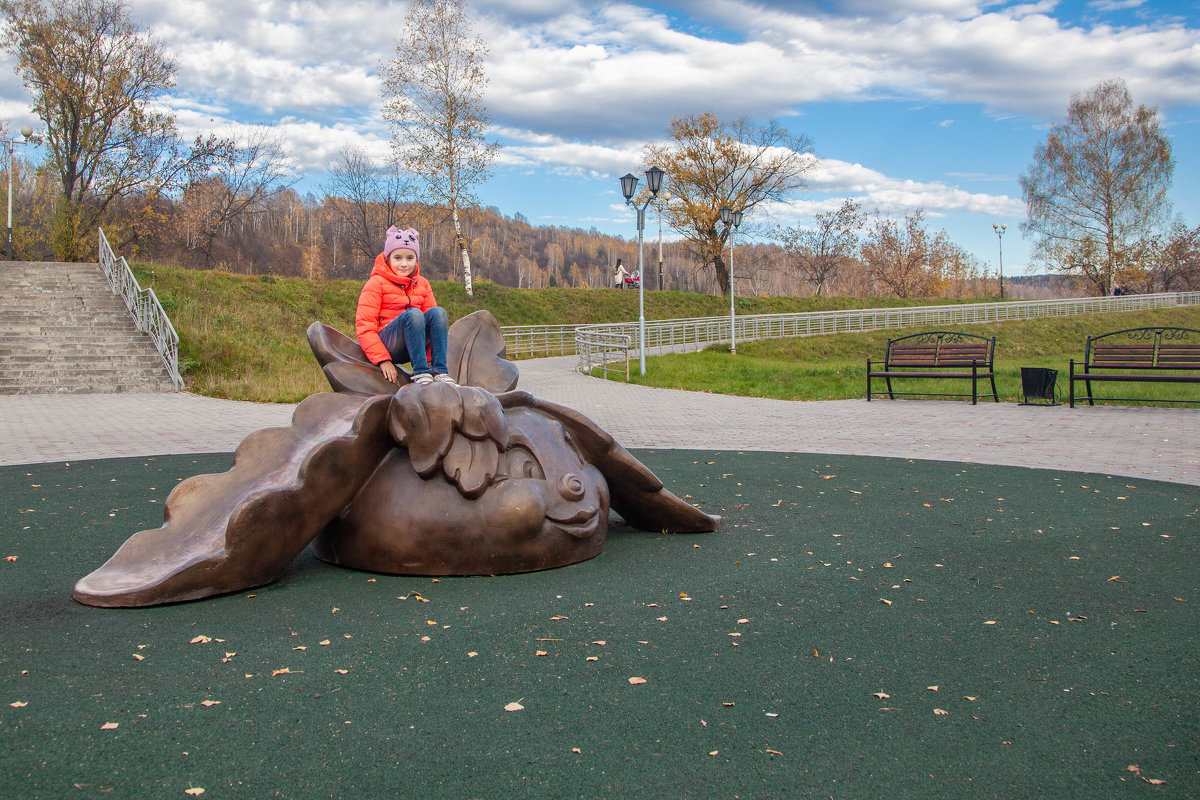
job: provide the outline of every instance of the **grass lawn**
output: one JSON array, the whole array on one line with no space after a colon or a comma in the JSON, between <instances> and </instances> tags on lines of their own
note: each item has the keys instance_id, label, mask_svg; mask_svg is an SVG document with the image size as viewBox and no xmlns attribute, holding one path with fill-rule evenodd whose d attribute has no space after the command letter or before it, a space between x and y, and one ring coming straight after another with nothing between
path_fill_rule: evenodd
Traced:
<instances>
[{"instance_id":1,"label":"grass lawn","mask_svg":"<svg viewBox=\"0 0 1200 800\"><path fill-rule=\"evenodd\" d=\"M713 345L700 352L647 357L647 375L638 375L635 362L629 381L644 385L793 400L824 400L862 398L866 393L866 359L882 360L888 339L920 332L928 327L869 332L742 342L736 355L729 354L728 345ZM965 332L997 338L995 359L997 388L1001 401L1021 401L1021 367L1044 367L1059 370L1055 393L1062 403L1067 398L1069 359L1082 360L1087 337L1127 328L1163 325L1200 329L1200 307L1137 312L1127 312L961 326ZM1099 384L1094 384L1094 395L1200 400L1200 384ZM970 394L969 381L894 380L896 391L922 391Z\"/></svg>"}]
</instances>

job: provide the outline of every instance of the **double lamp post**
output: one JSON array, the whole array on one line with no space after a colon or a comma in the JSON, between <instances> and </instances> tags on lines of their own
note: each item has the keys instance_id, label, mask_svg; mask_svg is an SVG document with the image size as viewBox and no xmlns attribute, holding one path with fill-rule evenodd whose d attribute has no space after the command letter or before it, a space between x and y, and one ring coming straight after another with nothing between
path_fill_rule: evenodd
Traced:
<instances>
[{"instance_id":1,"label":"double lamp post","mask_svg":"<svg viewBox=\"0 0 1200 800\"><path fill-rule=\"evenodd\" d=\"M661 189L665 171L653 165L645 174L650 195L640 206L632 201L637 191L639 179L631 173L620 178L622 192L627 205L633 205L637 212L638 250L639 358L640 375L646 375L645 349L646 336L645 332L644 295L645 274L643 268L643 234L645 222L645 211Z\"/></svg>"}]
</instances>

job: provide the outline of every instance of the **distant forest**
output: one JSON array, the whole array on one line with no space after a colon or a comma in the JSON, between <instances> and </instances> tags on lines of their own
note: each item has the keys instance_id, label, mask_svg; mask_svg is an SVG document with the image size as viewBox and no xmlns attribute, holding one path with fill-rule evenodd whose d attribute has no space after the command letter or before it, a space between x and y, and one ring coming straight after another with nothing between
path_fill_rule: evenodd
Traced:
<instances>
[{"instance_id":1,"label":"distant forest","mask_svg":"<svg viewBox=\"0 0 1200 800\"><path fill-rule=\"evenodd\" d=\"M186 202L176 205L159 200L161 216L179 221L174 225L118 226L118 236L106 231L115 248L132 259L248 274L270 274L318 279L366 279L388 222L417 227L421 233L421 267L431 280L461 280L452 226L441 209L413 205L369 209L375 224L355 224L355 208L343 198L303 196L284 188L215 230L189 223ZM468 210L463 219L475 279L518 288L571 287L611 288L618 259L630 273L638 267L637 241L589 230L533 225L520 213L508 217L495 208ZM761 243L736 244L733 273L736 294L744 296L804 296L816 293L779 244ZM651 215L646 233L643 258L646 271L645 288L712 294L720 293L713 272L700 264L685 242L664 240L660 257L656 221ZM825 288L825 293L849 296L885 296L892 293L875 282L861 263L851 259ZM946 285L946 296L983 297L1000 294L995 275L976 270ZM1011 296L1054 297L1075 292L1068 278L1029 284L1006 280Z\"/></svg>"},{"instance_id":2,"label":"distant forest","mask_svg":"<svg viewBox=\"0 0 1200 800\"><path fill-rule=\"evenodd\" d=\"M444 210L401 201L388 205L355 203L337 196L302 195L289 188L259 195L240 207L231 191L207 191L204 184L187 188L180 197L125 197L109 206L105 232L117 253L130 259L242 274L270 274L311 279L366 279L388 223L417 227L421 233L422 272L432 280L461 280L453 230ZM520 213L508 217L494 208L468 210L462 218L475 278L517 288L572 287L611 288L618 259L631 273L638 265L637 241L590 230L531 225ZM816 293L787 250L774 242L742 243L739 238L733 258L734 289L739 296L806 296ZM54 187L46 174L18 161L14 197L14 238L16 259L45 260L54 258L51 239ZM702 265L684 241L664 241L660 257L657 220L651 214L644 239L645 289L719 294L714 272ZM848 296L889 296L894 293L874 279L862 263L853 257L840 267L823 289L825 294ZM1082 292L1069 277L1005 277L1007 298L1061 297ZM943 284L941 294L953 297L995 297L1000 293L996 276L975 263Z\"/></svg>"}]
</instances>

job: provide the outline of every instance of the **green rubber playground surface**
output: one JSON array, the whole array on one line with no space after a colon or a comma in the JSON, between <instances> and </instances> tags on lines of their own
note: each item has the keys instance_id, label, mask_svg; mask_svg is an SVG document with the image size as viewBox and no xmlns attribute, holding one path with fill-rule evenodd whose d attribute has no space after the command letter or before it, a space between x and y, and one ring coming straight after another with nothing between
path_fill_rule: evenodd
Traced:
<instances>
[{"instance_id":1,"label":"green rubber playground surface","mask_svg":"<svg viewBox=\"0 0 1200 800\"><path fill-rule=\"evenodd\" d=\"M1200 488L1120 477L897 459L768 453L637 451L669 488L726 521L718 533L672 536L613 527L601 557L564 569L518 576L432 580L368 574L332 567L306 553L273 585L205 601L151 609L97 610L71 601L72 583L101 564L136 529L159 526L166 494L184 476L228 469L229 454L110 460L0 467L0 734L0 797L7 798L238 798L1196 798L1200 788Z\"/></svg>"}]
</instances>

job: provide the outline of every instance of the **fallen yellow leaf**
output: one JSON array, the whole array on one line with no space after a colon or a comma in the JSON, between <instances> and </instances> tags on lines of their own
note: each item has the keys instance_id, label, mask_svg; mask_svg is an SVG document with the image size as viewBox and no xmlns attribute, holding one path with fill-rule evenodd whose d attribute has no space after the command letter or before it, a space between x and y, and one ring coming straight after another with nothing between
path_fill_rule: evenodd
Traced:
<instances>
[{"instance_id":1,"label":"fallen yellow leaf","mask_svg":"<svg viewBox=\"0 0 1200 800\"><path fill-rule=\"evenodd\" d=\"M629 678L628 681L631 685L639 685L647 683L647 680L643 677L634 676Z\"/></svg>"},{"instance_id":2,"label":"fallen yellow leaf","mask_svg":"<svg viewBox=\"0 0 1200 800\"><path fill-rule=\"evenodd\" d=\"M106 722L101 726L101 730L113 730L119 728L119 723L113 722Z\"/></svg>"},{"instance_id":3,"label":"fallen yellow leaf","mask_svg":"<svg viewBox=\"0 0 1200 800\"><path fill-rule=\"evenodd\" d=\"M951 713L943 709L938 708L934 708L932 712L936 715L948 715Z\"/></svg>"},{"instance_id":4,"label":"fallen yellow leaf","mask_svg":"<svg viewBox=\"0 0 1200 800\"><path fill-rule=\"evenodd\" d=\"M343 675L348 674L348 670L344 669L335 669L334 671L335 673Z\"/></svg>"},{"instance_id":5,"label":"fallen yellow leaf","mask_svg":"<svg viewBox=\"0 0 1200 800\"><path fill-rule=\"evenodd\" d=\"M200 787L190 787L185 790L185 794L192 796L199 796L205 793L205 789Z\"/></svg>"},{"instance_id":6,"label":"fallen yellow leaf","mask_svg":"<svg viewBox=\"0 0 1200 800\"><path fill-rule=\"evenodd\" d=\"M513 712L523 710L524 706L518 701L514 701L505 705L504 710L507 712Z\"/></svg>"},{"instance_id":7,"label":"fallen yellow leaf","mask_svg":"<svg viewBox=\"0 0 1200 800\"><path fill-rule=\"evenodd\" d=\"M927 687L927 690L936 692L940 689L938 685L932 685Z\"/></svg>"},{"instance_id":8,"label":"fallen yellow leaf","mask_svg":"<svg viewBox=\"0 0 1200 800\"><path fill-rule=\"evenodd\" d=\"M548 656L548 652L543 650L538 650L535 652L535 656L540 657Z\"/></svg>"},{"instance_id":9,"label":"fallen yellow leaf","mask_svg":"<svg viewBox=\"0 0 1200 800\"><path fill-rule=\"evenodd\" d=\"M208 643L212 641L211 637L204 635L198 635L189 641L189 644L204 643Z\"/></svg>"},{"instance_id":10,"label":"fallen yellow leaf","mask_svg":"<svg viewBox=\"0 0 1200 800\"><path fill-rule=\"evenodd\" d=\"M878 692L871 695L879 699L890 699L890 695L886 693L882 692Z\"/></svg>"},{"instance_id":11,"label":"fallen yellow leaf","mask_svg":"<svg viewBox=\"0 0 1200 800\"><path fill-rule=\"evenodd\" d=\"M15 701L9 704L12 708L22 708L28 705L28 701Z\"/></svg>"}]
</instances>

